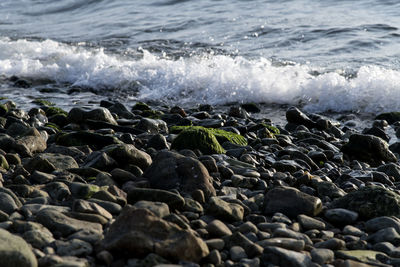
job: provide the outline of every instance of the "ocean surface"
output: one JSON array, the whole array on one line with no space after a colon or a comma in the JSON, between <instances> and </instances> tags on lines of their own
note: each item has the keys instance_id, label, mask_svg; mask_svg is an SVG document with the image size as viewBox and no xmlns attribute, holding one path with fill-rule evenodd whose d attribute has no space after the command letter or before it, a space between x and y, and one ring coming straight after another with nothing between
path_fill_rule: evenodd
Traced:
<instances>
[{"instance_id":1,"label":"ocean surface","mask_svg":"<svg viewBox=\"0 0 400 267\"><path fill-rule=\"evenodd\" d=\"M400 111L400 0L252 0L137 0L0 0L0 96L11 98L21 105L28 107L34 98L46 98L60 106L71 107L110 98L129 104L140 99L162 104L189 106L205 103L217 105L252 102L260 103L264 106L275 105L298 105L311 112L343 112L376 113L387 111ZM26 88L15 82L15 76L30 82L30 87Z\"/></svg>"}]
</instances>

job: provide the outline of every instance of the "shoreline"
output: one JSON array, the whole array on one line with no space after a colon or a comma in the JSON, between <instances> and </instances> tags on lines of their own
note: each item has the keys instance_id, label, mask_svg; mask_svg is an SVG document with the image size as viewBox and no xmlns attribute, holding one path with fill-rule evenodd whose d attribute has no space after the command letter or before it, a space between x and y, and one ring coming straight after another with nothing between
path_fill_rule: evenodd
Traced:
<instances>
[{"instance_id":1,"label":"shoreline","mask_svg":"<svg viewBox=\"0 0 400 267\"><path fill-rule=\"evenodd\" d=\"M150 106L139 101L131 106L106 100L85 109L73 107L67 112L46 101L35 101L38 106L24 112L6 99L0 108L0 156L2 177L0 191L0 229L0 240L9 240L0 247L0 258L7 254L8 264L17 266L151 266L162 264L178 264L184 266L319 266L326 264L336 266L354 266L359 262L376 266L398 265L400 261L397 248L400 235L400 166L398 162L399 146L392 137L390 148L387 142L400 118L387 115L383 119L362 121L356 116L343 113L341 119L305 113L295 107L263 109L254 104L223 106L201 105L193 109L174 106Z\"/></svg>"}]
</instances>

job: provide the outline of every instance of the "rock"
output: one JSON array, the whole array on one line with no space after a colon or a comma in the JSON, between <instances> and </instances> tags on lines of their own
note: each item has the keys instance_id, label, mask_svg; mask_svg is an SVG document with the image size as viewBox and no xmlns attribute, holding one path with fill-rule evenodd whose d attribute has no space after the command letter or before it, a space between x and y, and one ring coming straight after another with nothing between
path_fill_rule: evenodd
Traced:
<instances>
[{"instance_id":1,"label":"rock","mask_svg":"<svg viewBox=\"0 0 400 267\"><path fill-rule=\"evenodd\" d=\"M248 257L253 258L261 255L263 251L263 249L260 245L256 244L250 240L245 236L239 232L237 232L229 236L225 236L224 239L225 243L227 247L238 246L243 247Z\"/></svg>"},{"instance_id":2,"label":"rock","mask_svg":"<svg viewBox=\"0 0 400 267\"><path fill-rule=\"evenodd\" d=\"M174 152L165 151L158 153L154 160L152 165L146 170L143 176L147 178L150 182L151 188L168 189L178 188L184 192L189 193L189 194L199 189L202 190L207 198L216 195L215 190L211 183L212 178L210 176L207 170L201 162L190 157L186 157Z\"/></svg>"},{"instance_id":3,"label":"rock","mask_svg":"<svg viewBox=\"0 0 400 267\"><path fill-rule=\"evenodd\" d=\"M319 248L315 248L311 250L311 255L313 262L315 262L322 265L325 264L332 262L334 258L334 253L332 250L328 249Z\"/></svg>"},{"instance_id":4,"label":"rock","mask_svg":"<svg viewBox=\"0 0 400 267\"><path fill-rule=\"evenodd\" d=\"M36 221L42 224L54 233L55 232L59 232L63 236L67 236L81 230L91 230L97 232L102 232L102 228L101 224L88 222L75 219L69 217L55 210L49 209L43 209L36 214Z\"/></svg>"},{"instance_id":5,"label":"rock","mask_svg":"<svg viewBox=\"0 0 400 267\"><path fill-rule=\"evenodd\" d=\"M325 215L326 219L330 222L336 224L342 225L351 224L355 222L358 218L358 213L353 211L341 208L338 208L334 209L330 209L326 210Z\"/></svg>"},{"instance_id":6,"label":"rock","mask_svg":"<svg viewBox=\"0 0 400 267\"><path fill-rule=\"evenodd\" d=\"M188 128L180 133L173 141L171 145L171 149L180 150L185 149L189 149L193 150L198 149L205 154L220 154L225 153L225 151L217 140L214 134L204 128Z\"/></svg>"},{"instance_id":7,"label":"rock","mask_svg":"<svg viewBox=\"0 0 400 267\"><path fill-rule=\"evenodd\" d=\"M99 205L95 203L87 201L80 199L75 199L72 205L72 210L76 212L87 213L92 214L96 214L100 215L109 220L112 219L112 215L109 212Z\"/></svg>"},{"instance_id":8,"label":"rock","mask_svg":"<svg viewBox=\"0 0 400 267\"><path fill-rule=\"evenodd\" d=\"M355 159L366 162L372 165L380 165L381 161L388 162L397 162L397 158L389 149L388 143L382 139L378 137L370 135L354 134L349 137L349 142L343 146L341 150L346 154Z\"/></svg>"},{"instance_id":9,"label":"rock","mask_svg":"<svg viewBox=\"0 0 400 267\"><path fill-rule=\"evenodd\" d=\"M29 243L34 247L39 249L43 249L44 247L49 246L52 242L56 241L55 240L51 232L47 229L43 227L43 229L33 230L26 231L23 235L23 239Z\"/></svg>"},{"instance_id":10,"label":"rock","mask_svg":"<svg viewBox=\"0 0 400 267\"><path fill-rule=\"evenodd\" d=\"M8 194L4 192L0 192L0 211L2 211L10 215L12 213L16 210L18 209L18 207L13 198Z\"/></svg>"},{"instance_id":11,"label":"rock","mask_svg":"<svg viewBox=\"0 0 400 267\"><path fill-rule=\"evenodd\" d=\"M280 186L272 189L266 194L264 202L264 213L269 214L273 214L277 212L280 212L290 217L295 217L301 214L309 215L310 216L314 216L320 213L322 209L322 203L320 199L302 192L295 188L289 187Z\"/></svg>"},{"instance_id":12,"label":"rock","mask_svg":"<svg viewBox=\"0 0 400 267\"><path fill-rule=\"evenodd\" d=\"M104 171L109 171L113 169L117 166L117 162L112 158L105 153L100 151L96 151L87 156L84 166L86 168L93 168Z\"/></svg>"},{"instance_id":13,"label":"rock","mask_svg":"<svg viewBox=\"0 0 400 267\"><path fill-rule=\"evenodd\" d=\"M168 133L168 129L167 125L164 121L157 119L142 118L139 122L135 127L135 128L144 131L142 132L147 132L152 134L163 133Z\"/></svg>"},{"instance_id":14,"label":"rock","mask_svg":"<svg viewBox=\"0 0 400 267\"><path fill-rule=\"evenodd\" d=\"M60 134L56 137L56 144L61 146L65 146L69 147L74 146L88 146L96 150L101 149L106 146L117 144L121 143L116 137L103 135L98 133L94 133L86 131L81 131L77 132L73 132Z\"/></svg>"},{"instance_id":15,"label":"rock","mask_svg":"<svg viewBox=\"0 0 400 267\"><path fill-rule=\"evenodd\" d=\"M78 168L79 166L75 159L70 156L60 154L46 153L42 153L37 155L28 161L23 167L30 172L36 170L47 173L51 173L55 170L63 170L71 168Z\"/></svg>"},{"instance_id":16,"label":"rock","mask_svg":"<svg viewBox=\"0 0 400 267\"><path fill-rule=\"evenodd\" d=\"M400 166L394 163L387 163L389 164L382 165L377 168L377 169L378 172L382 172L388 175L389 176L393 176L396 182L400 181Z\"/></svg>"},{"instance_id":17,"label":"rock","mask_svg":"<svg viewBox=\"0 0 400 267\"><path fill-rule=\"evenodd\" d=\"M307 230L315 229L320 230L324 230L326 226L325 223L319 220L313 218L309 216L302 214L297 216L298 221L300 224L302 228L302 229Z\"/></svg>"},{"instance_id":18,"label":"rock","mask_svg":"<svg viewBox=\"0 0 400 267\"><path fill-rule=\"evenodd\" d=\"M345 196L340 198L335 199L332 203L332 208L343 208L351 210L356 212L363 218L368 219L383 216L400 216L400 196L397 194L387 189L381 187L375 186L366 186L354 191L349 193Z\"/></svg>"},{"instance_id":19,"label":"rock","mask_svg":"<svg viewBox=\"0 0 400 267\"><path fill-rule=\"evenodd\" d=\"M302 240L300 240L292 238L278 237L274 237L276 238L270 238L259 241L257 244L264 248L267 247L273 246L274 247L279 247L290 250L296 251L300 251L304 250L305 246L305 242Z\"/></svg>"},{"instance_id":20,"label":"rock","mask_svg":"<svg viewBox=\"0 0 400 267\"><path fill-rule=\"evenodd\" d=\"M262 261L266 264L267 263L271 263L279 266L296 267L309 267L313 266L313 264L310 257L302 253L289 250L277 247L265 247L262 257Z\"/></svg>"},{"instance_id":21,"label":"rock","mask_svg":"<svg viewBox=\"0 0 400 267\"><path fill-rule=\"evenodd\" d=\"M377 256L381 255L387 257L387 255L381 252L370 250L348 250L350 251L344 250L339 250L341 251L336 251L335 256L336 254L336 258L354 260L360 262L367 263L367 264L371 263L375 265L376 263L381 264L377 259ZM349 266L353 266L355 265L351 265Z\"/></svg>"},{"instance_id":22,"label":"rock","mask_svg":"<svg viewBox=\"0 0 400 267\"><path fill-rule=\"evenodd\" d=\"M87 119L98 121L106 122L115 125L117 125L117 123L113 117L108 109L104 108L97 108L93 110L89 111L84 111L83 109L79 108L72 108L68 114L67 119L71 122L81 124L79 123L84 123Z\"/></svg>"},{"instance_id":23,"label":"rock","mask_svg":"<svg viewBox=\"0 0 400 267\"><path fill-rule=\"evenodd\" d=\"M172 209L182 209L185 204L184 198L179 195L169 191L157 189L145 188L134 188L129 191L127 196L127 200L129 204L134 204L138 201L144 200L149 201L157 202L157 201L165 203Z\"/></svg>"},{"instance_id":24,"label":"rock","mask_svg":"<svg viewBox=\"0 0 400 267\"><path fill-rule=\"evenodd\" d=\"M138 149L133 145L127 144L120 144L116 145L106 146L103 150L116 161L117 161L120 166L124 166L130 164L135 165L139 167L143 170L145 170L151 165L152 161L151 156L145 152Z\"/></svg>"},{"instance_id":25,"label":"rock","mask_svg":"<svg viewBox=\"0 0 400 267\"><path fill-rule=\"evenodd\" d=\"M197 262L202 258L208 255L209 251L206 244L200 239L195 236L192 232L182 229L176 225L168 222L156 216L151 212L145 209L137 209L127 206L123 210L114 223L110 227L101 245L106 249L112 251L116 250L130 255L143 256L149 253L155 253L163 257L168 258Z\"/></svg>"},{"instance_id":26,"label":"rock","mask_svg":"<svg viewBox=\"0 0 400 267\"><path fill-rule=\"evenodd\" d=\"M65 241L57 240L55 243L57 254L61 256L86 256L91 254L93 250L93 248L91 244L82 240L77 239L73 239L71 240Z\"/></svg>"},{"instance_id":27,"label":"rock","mask_svg":"<svg viewBox=\"0 0 400 267\"><path fill-rule=\"evenodd\" d=\"M309 128L313 128L317 126L317 124L310 119L310 118L297 108L295 107L290 107L286 112L286 118L289 123L291 123L299 125L303 125Z\"/></svg>"},{"instance_id":28,"label":"rock","mask_svg":"<svg viewBox=\"0 0 400 267\"><path fill-rule=\"evenodd\" d=\"M237 221L241 221L243 220L244 212L244 208L238 204L233 203L229 203L223 200L218 197L211 197L208 203L207 212L208 213L217 218L233 222Z\"/></svg>"},{"instance_id":29,"label":"rock","mask_svg":"<svg viewBox=\"0 0 400 267\"><path fill-rule=\"evenodd\" d=\"M319 242L314 244L314 247L317 248L322 248L334 250L338 250L345 249L346 245L346 244L343 240L336 238L332 238L325 241Z\"/></svg>"},{"instance_id":30,"label":"rock","mask_svg":"<svg viewBox=\"0 0 400 267\"><path fill-rule=\"evenodd\" d=\"M209 223L206 227L206 229L210 235L211 236L216 237L220 237L232 235L232 232L222 221L218 220L213 220L213 221Z\"/></svg>"},{"instance_id":31,"label":"rock","mask_svg":"<svg viewBox=\"0 0 400 267\"><path fill-rule=\"evenodd\" d=\"M392 227L388 227L383 229L382 229L373 234L372 234L367 237L367 241L376 244L374 243L385 242L389 242L397 246L400 245L400 236L396 229Z\"/></svg>"},{"instance_id":32,"label":"rock","mask_svg":"<svg viewBox=\"0 0 400 267\"><path fill-rule=\"evenodd\" d=\"M389 124L393 124L398 121L400 121L400 112L390 112L386 113L382 113L375 117L375 120L386 120Z\"/></svg>"},{"instance_id":33,"label":"rock","mask_svg":"<svg viewBox=\"0 0 400 267\"><path fill-rule=\"evenodd\" d=\"M245 251L242 247L238 246L232 246L229 251L231 259L236 262L241 260L242 259L247 257L247 255Z\"/></svg>"},{"instance_id":34,"label":"rock","mask_svg":"<svg viewBox=\"0 0 400 267\"><path fill-rule=\"evenodd\" d=\"M164 136L160 134L156 134L150 138L147 144L147 146L153 148L157 150L168 149L169 149L169 146L165 137L166 136Z\"/></svg>"},{"instance_id":35,"label":"rock","mask_svg":"<svg viewBox=\"0 0 400 267\"><path fill-rule=\"evenodd\" d=\"M38 265L37 260L28 244L21 237L14 235L3 229L0 229L0 257L2 266L10 266L37 267Z\"/></svg>"},{"instance_id":36,"label":"rock","mask_svg":"<svg viewBox=\"0 0 400 267\"><path fill-rule=\"evenodd\" d=\"M137 202L132 206L139 209L147 209L154 213L157 216L161 218L162 218L170 214L169 208L167 204L160 202L155 202L143 200Z\"/></svg>"},{"instance_id":37,"label":"rock","mask_svg":"<svg viewBox=\"0 0 400 267\"><path fill-rule=\"evenodd\" d=\"M391 227L395 228L398 233L400 233L400 221L395 217L381 216L383 217L378 217L370 219L371 220L366 221L365 226L367 231L370 232L375 232L385 228Z\"/></svg>"},{"instance_id":38,"label":"rock","mask_svg":"<svg viewBox=\"0 0 400 267\"><path fill-rule=\"evenodd\" d=\"M92 195L100 190L100 187L96 185L77 182L71 182L69 186L70 193L77 198L79 198L88 199L92 197Z\"/></svg>"}]
</instances>

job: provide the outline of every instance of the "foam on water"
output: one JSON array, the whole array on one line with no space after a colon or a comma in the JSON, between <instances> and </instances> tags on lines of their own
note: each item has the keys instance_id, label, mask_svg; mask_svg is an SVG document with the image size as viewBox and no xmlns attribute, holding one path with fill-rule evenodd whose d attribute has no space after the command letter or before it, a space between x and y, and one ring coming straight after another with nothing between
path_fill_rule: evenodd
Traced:
<instances>
[{"instance_id":1,"label":"foam on water","mask_svg":"<svg viewBox=\"0 0 400 267\"><path fill-rule=\"evenodd\" d=\"M304 104L306 109L314 112L333 111L337 112L348 111L376 112L400 110L400 72L375 66L364 66L356 70L356 77L348 79L336 72L330 72L317 75L311 74L315 69L307 65L287 65L277 66L265 57L251 60L240 57L233 57L222 55L211 55L195 56L173 60L156 56L144 50L142 58L138 59L105 53L103 49L89 49L82 46L69 45L49 40L42 41L12 40L4 38L0 40L0 74L7 76L15 75L33 79L47 79L55 82L93 88L99 92L120 89L132 94L138 99L164 100L171 103L182 104L199 103L222 104L234 102L247 102L289 104Z\"/></svg>"}]
</instances>

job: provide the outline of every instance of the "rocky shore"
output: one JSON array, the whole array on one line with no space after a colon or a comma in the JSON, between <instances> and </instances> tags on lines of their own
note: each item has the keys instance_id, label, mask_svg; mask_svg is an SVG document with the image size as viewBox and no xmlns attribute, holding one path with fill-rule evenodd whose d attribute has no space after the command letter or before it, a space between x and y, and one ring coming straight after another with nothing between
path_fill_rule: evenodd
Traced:
<instances>
[{"instance_id":1,"label":"rocky shore","mask_svg":"<svg viewBox=\"0 0 400 267\"><path fill-rule=\"evenodd\" d=\"M351 115L335 120L316 114L306 114L294 107L287 108L285 125L276 125L266 116L252 116L261 111L256 104L234 105L225 111L205 104L188 110L180 107L152 106L139 102L129 107L117 102L103 101L94 109L73 108L68 113L47 101L35 100L37 107L27 111L19 109L12 101L2 100L0 107L0 259L2 266L83 266L189 266L400 266L400 166L398 160L400 143L389 142L388 129L396 129L400 124L400 115L396 113L380 114L367 128L360 130L351 127Z\"/></svg>"}]
</instances>

